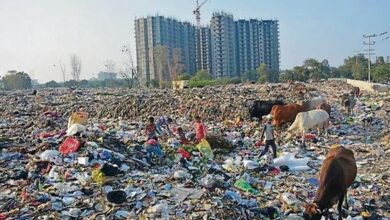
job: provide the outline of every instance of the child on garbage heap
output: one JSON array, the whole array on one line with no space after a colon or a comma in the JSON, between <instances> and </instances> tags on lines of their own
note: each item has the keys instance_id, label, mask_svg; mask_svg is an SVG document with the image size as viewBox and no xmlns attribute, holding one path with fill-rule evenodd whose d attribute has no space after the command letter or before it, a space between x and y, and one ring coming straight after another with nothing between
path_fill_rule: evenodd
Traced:
<instances>
[{"instance_id":1,"label":"child on garbage heap","mask_svg":"<svg viewBox=\"0 0 390 220\"><path fill-rule=\"evenodd\" d=\"M196 142L200 142L202 139L206 137L206 129L204 125L199 116L195 116L195 134Z\"/></svg>"},{"instance_id":2,"label":"child on garbage heap","mask_svg":"<svg viewBox=\"0 0 390 220\"><path fill-rule=\"evenodd\" d=\"M147 140L151 139L152 137L156 136L156 126L154 122L154 117L149 117L148 119L148 123L145 128L145 135L147 136Z\"/></svg>"},{"instance_id":3,"label":"child on garbage heap","mask_svg":"<svg viewBox=\"0 0 390 220\"><path fill-rule=\"evenodd\" d=\"M147 153L146 158L147 162L150 163L152 162L152 156L155 155L158 157L160 164L161 162L163 157L163 153L160 146L158 142L158 138L156 136L152 136L145 144Z\"/></svg>"},{"instance_id":4,"label":"child on garbage heap","mask_svg":"<svg viewBox=\"0 0 390 220\"><path fill-rule=\"evenodd\" d=\"M189 144L189 140L185 137L184 129L183 131L182 127L178 127L177 129L177 133L180 143L180 144L184 145L182 144Z\"/></svg>"},{"instance_id":5,"label":"child on garbage heap","mask_svg":"<svg viewBox=\"0 0 390 220\"><path fill-rule=\"evenodd\" d=\"M265 139L265 147L264 149L259 156L260 157L261 157L267 153L271 145L273 153L273 158L276 158L277 156L277 152L274 135L274 131L272 127L272 116L270 115L269 114L266 118L266 122L263 128L261 139L262 140L265 135L264 141Z\"/></svg>"},{"instance_id":6,"label":"child on garbage heap","mask_svg":"<svg viewBox=\"0 0 390 220\"><path fill-rule=\"evenodd\" d=\"M168 131L168 133L171 133L170 127L169 127L173 120L171 118L163 116L161 116L161 117L157 119L156 126L156 130L158 134L162 134L163 130L162 131L162 127L166 127Z\"/></svg>"}]
</instances>

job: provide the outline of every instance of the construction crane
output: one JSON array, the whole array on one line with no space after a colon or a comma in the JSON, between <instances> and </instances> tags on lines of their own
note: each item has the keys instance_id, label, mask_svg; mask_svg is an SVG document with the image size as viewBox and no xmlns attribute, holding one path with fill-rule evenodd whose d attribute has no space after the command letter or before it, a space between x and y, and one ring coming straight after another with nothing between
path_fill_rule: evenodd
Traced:
<instances>
[{"instance_id":1,"label":"construction crane","mask_svg":"<svg viewBox=\"0 0 390 220\"><path fill-rule=\"evenodd\" d=\"M200 4L199 5L199 0L196 0L196 8L193 12L194 16L195 15L197 23L197 24L198 29L201 25L201 23L200 8L209 0L205 0Z\"/></svg>"}]
</instances>

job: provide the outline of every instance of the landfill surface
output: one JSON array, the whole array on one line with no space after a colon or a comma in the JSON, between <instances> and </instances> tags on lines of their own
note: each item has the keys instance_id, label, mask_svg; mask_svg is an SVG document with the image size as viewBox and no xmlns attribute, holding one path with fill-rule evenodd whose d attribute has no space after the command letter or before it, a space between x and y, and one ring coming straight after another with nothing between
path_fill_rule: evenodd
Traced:
<instances>
[{"instance_id":1,"label":"landfill surface","mask_svg":"<svg viewBox=\"0 0 390 220\"><path fill-rule=\"evenodd\" d=\"M357 178L348 190L348 200L350 207L346 212L345 219L390 219L390 128L390 94L376 94L363 91L351 116L347 116L340 103L342 94L351 92L352 87L342 82L325 82L307 84L253 84L220 86L181 90L152 90L76 89L38 90L37 96L31 95L31 91L2 92L0 99L0 219L302 219L304 203L312 202L319 184L317 174L328 150L335 146L341 145L354 151L358 170ZM325 97L332 108L329 136L317 135L315 130L305 136L307 140L306 147L302 147L298 136L290 142L285 141L286 127L277 129L278 159L272 160L271 153L261 158L257 157L264 147L260 139L261 127L256 120L250 120L247 109L253 101L283 98L286 103L294 103L317 96ZM159 117L164 116L173 118L172 133L164 132L157 137L164 155L161 161L154 159L149 164L146 159L145 134L144 129L149 116ZM181 126L188 136L193 132L193 120L196 115L200 116L207 129L208 142L202 146L192 143L181 146L174 132ZM75 123L68 119L75 112L81 112L79 123ZM335 205L330 211L333 218L338 217ZM373 119L367 124L363 124L363 119L369 116ZM240 116L244 121L237 121Z\"/></svg>"}]
</instances>

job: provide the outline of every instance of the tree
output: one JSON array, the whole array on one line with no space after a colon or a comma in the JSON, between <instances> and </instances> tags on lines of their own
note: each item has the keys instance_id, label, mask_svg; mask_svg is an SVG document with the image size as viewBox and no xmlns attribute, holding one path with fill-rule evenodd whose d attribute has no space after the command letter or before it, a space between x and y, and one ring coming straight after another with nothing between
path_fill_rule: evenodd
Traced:
<instances>
[{"instance_id":1,"label":"tree","mask_svg":"<svg viewBox=\"0 0 390 220\"><path fill-rule=\"evenodd\" d=\"M61 86L55 81L53 80L51 81L50 81L44 84L44 87L49 88L57 88Z\"/></svg>"},{"instance_id":2,"label":"tree","mask_svg":"<svg viewBox=\"0 0 390 220\"><path fill-rule=\"evenodd\" d=\"M66 67L64 63L63 64L61 60L59 63L60 69L62 73L63 80L65 83L66 79Z\"/></svg>"},{"instance_id":3,"label":"tree","mask_svg":"<svg viewBox=\"0 0 390 220\"><path fill-rule=\"evenodd\" d=\"M143 80L141 79L139 74L143 71L142 70L138 72L135 68L134 65L132 56L130 46L126 45L122 47L122 53L124 53L126 57L125 68L120 71L119 70L119 75L125 80L128 87L130 90L133 86L134 82L136 82L138 86L139 85L141 84L140 79ZM141 83L145 84L148 82L143 82ZM137 68L142 68L141 66Z\"/></svg>"},{"instance_id":4,"label":"tree","mask_svg":"<svg viewBox=\"0 0 390 220\"><path fill-rule=\"evenodd\" d=\"M104 65L106 69L106 72L110 73L114 73L115 71L115 63L111 60L107 60Z\"/></svg>"},{"instance_id":5,"label":"tree","mask_svg":"<svg viewBox=\"0 0 390 220\"><path fill-rule=\"evenodd\" d=\"M248 71L243 74L242 75L242 80L245 81L257 81L258 79L258 75L256 71L257 70L251 70L249 71Z\"/></svg>"},{"instance_id":6,"label":"tree","mask_svg":"<svg viewBox=\"0 0 390 220\"><path fill-rule=\"evenodd\" d=\"M84 87L88 87L89 81L84 79L85 80L81 80L80 82L80 86L86 88Z\"/></svg>"},{"instance_id":7,"label":"tree","mask_svg":"<svg viewBox=\"0 0 390 220\"><path fill-rule=\"evenodd\" d=\"M80 58L74 54L70 56L70 61L72 72L71 71L73 79L74 80L79 83L80 77L82 64Z\"/></svg>"},{"instance_id":8,"label":"tree","mask_svg":"<svg viewBox=\"0 0 390 220\"><path fill-rule=\"evenodd\" d=\"M168 69L168 51L167 47L163 46L157 46L153 48L154 52L155 70L155 79L159 82L170 80L170 75ZM159 85L162 86L162 85L163 84Z\"/></svg>"},{"instance_id":9,"label":"tree","mask_svg":"<svg viewBox=\"0 0 390 220\"><path fill-rule=\"evenodd\" d=\"M385 63L384 57L382 56L378 56L380 57L377 57L376 61L376 65L384 65Z\"/></svg>"},{"instance_id":10,"label":"tree","mask_svg":"<svg viewBox=\"0 0 390 220\"><path fill-rule=\"evenodd\" d=\"M207 70L201 70L197 72L191 79L193 81L211 80L213 78L205 71Z\"/></svg>"},{"instance_id":11,"label":"tree","mask_svg":"<svg viewBox=\"0 0 390 220\"><path fill-rule=\"evenodd\" d=\"M256 71L258 75L259 76L258 81L262 83L269 82L271 81L271 73L268 68L266 64L264 63L260 65L256 70Z\"/></svg>"},{"instance_id":12,"label":"tree","mask_svg":"<svg viewBox=\"0 0 390 220\"><path fill-rule=\"evenodd\" d=\"M307 78L312 79L317 81L324 77L324 76L322 73L322 66L320 62L315 59L311 58L304 60L303 68L305 69L305 78Z\"/></svg>"},{"instance_id":13,"label":"tree","mask_svg":"<svg viewBox=\"0 0 390 220\"><path fill-rule=\"evenodd\" d=\"M79 83L75 80L71 80L64 82L64 86L67 87L73 87L77 85Z\"/></svg>"},{"instance_id":14,"label":"tree","mask_svg":"<svg viewBox=\"0 0 390 220\"><path fill-rule=\"evenodd\" d=\"M177 80L179 73L183 72L184 66L182 62L181 50L178 48L174 48L172 54L172 64L170 65L171 67L171 74L170 78L174 80Z\"/></svg>"},{"instance_id":15,"label":"tree","mask_svg":"<svg viewBox=\"0 0 390 220\"><path fill-rule=\"evenodd\" d=\"M3 80L4 89L7 90L27 89L32 88L31 78L30 78L28 74L24 72L10 71L9 70L8 74L3 77L2 82Z\"/></svg>"},{"instance_id":16,"label":"tree","mask_svg":"<svg viewBox=\"0 0 390 220\"><path fill-rule=\"evenodd\" d=\"M324 78L328 78L330 77L331 69L329 62L327 59L324 59L321 63L321 71L322 75Z\"/></svg>"},{"instance_id":17,"label":"tree","mask_svg":"<svg viewBox=\"0 0 390 220\"><path fill-rule=\"evenodd\" d=\"M293 71L297 69L295 66L294 70L288 70L282 71L280 75L279 74L279 79L281 82L296 81L304 81L303 75L297 71Z\"/></svg>"},{"instance_id":18,"label":"tree","mask_svg":"<svg viewBox=\"0 0 390 220\"><path fill-rule=\"evenodd\" d=\"M374 81L380 83L388 83L390 80L390 63L385 64L376 66L375 67L372 72L372 76Z\"/></svg>"},{"instance_id":19,"label":"tree","mask_svg":"<svg viewBox=\"0 0 390 220\"><path fill-rule=\"evenodd\" d=\"M190 80L191 79L191 75L187 73L183 73L178 76L178 80Z\"/></svg>"}]
</instances>

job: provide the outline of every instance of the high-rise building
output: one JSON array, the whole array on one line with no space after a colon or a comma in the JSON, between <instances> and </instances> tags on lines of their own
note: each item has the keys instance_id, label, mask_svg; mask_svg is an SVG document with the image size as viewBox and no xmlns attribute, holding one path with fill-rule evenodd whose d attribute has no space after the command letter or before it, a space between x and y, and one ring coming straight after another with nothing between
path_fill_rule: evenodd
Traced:
<instances>
[{"instance_id":1,"label":"high-rise building","mask_svg":"<svg viewBox=\"0 0 390 220\"><path fill-rule=\"evenodd\" d=\"M178 52L180 53L180 63L183 67L182 72L192 74L200 70L205 70L215 78L224 77L232 77L239 76L249 71L252 71L264 63L272 73L272 79L276 80L278 76L280 59L278 20L261 20L255 19L234 21L233 15L222 12L216 12L213 15L209 26L203 27L196 29L195 26L187 22L181 22L171 18L167 18L160 16L152 16L135 20L135 28L137 56L137 69L140 74L142 84L147 85L152 79L170 80L176 72L175 58Z\"/></svg>"},{"instance_id":2,"label":"high-rise building","mask_svg":"<svg viewBox=\"0 0 390 220\"><path fill-rule=\"evenodd\" d=\"M194 26L187 22L182 22L175 19L162 17L163 16L148 16L150 17L137 19L135 21L135 31L137 63L137 71L139 72L141 83L148 86L150 82L155 79L160 80L170 80L176 75L186 72L192 74L196 72L196 63L194 62L196 58L196 45L195 38L196 30Z\"/></svg>"},{"instance_id":3,"label":"high-rise building","mask_svg":"<svg viewBox=\"0 0 390 220\"><path fill-rule=\"evenodd\" d=\"M233 19L233 15L222 12L216 12L212 16L210 24L211 36L211 60L212 66L211 71L213 78L226 77L232 77L238 75L236 58L236 43L235 24Z\"/></svg>"},{"instance_id":4,"label":"high-rise building","mask_svg":"<svg viewBox=\"0 0 390 220\"><path fill-rule=\"evenodd\" d=\"M240 20L236 21L236 26L238 46L238 63L239 73L242 74L249 71L254 70L262 64L266 64L268 68L275 76L279 71L279 45L278 24L278 20L263 20L251 19L249 20Z\"/></svg>"},{"instance_id":5,"label":"high-rise building","mask_svg":"<svg viewBox=\"0 0 390 220\"><path fill-rule=\"evenodd\" d=\"M198 59L199 61L198 70L204 70L209 74L211 75L212 57L211 36L211 31L209 27L201 27L198 32L200 35L199 39L200 39L199 43L198 43L197 47L199 47L198 54L199 52Z\"/></svg>"}]
</instances>

